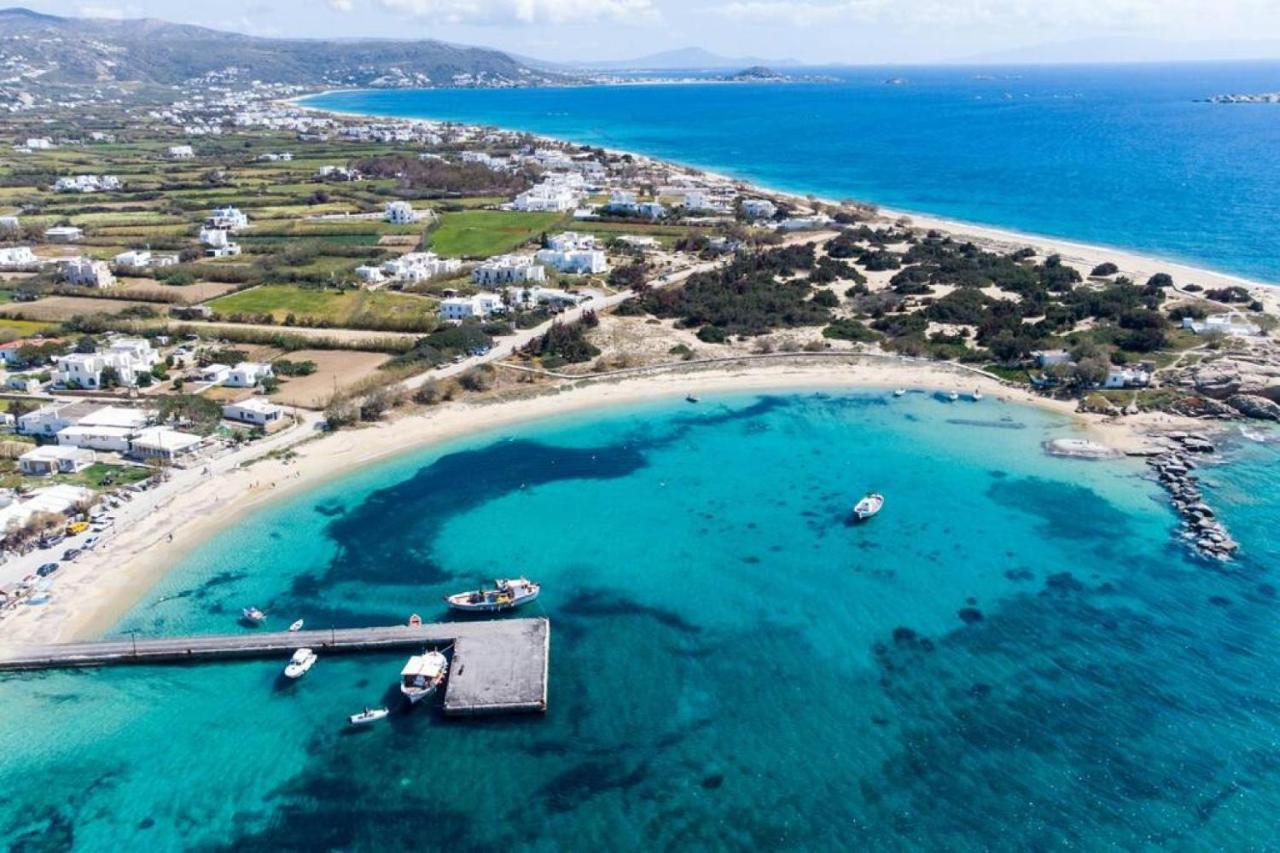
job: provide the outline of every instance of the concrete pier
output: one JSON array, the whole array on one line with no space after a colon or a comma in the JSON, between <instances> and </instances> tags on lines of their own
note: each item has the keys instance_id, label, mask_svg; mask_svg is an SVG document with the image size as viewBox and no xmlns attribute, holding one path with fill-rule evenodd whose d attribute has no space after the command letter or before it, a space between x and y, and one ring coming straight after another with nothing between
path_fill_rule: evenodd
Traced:
<instances>
[{"instance_id":1,"label":"concrete pier","mask_svg":"<svg viewBox=\"0 0 1280 853\"><path fill-rule=\"evenodd\" d=\"M124 639L39 646L20 646L0 650L0 671L13 671L132 664L165 664L238 659L281 657L282 663L296 648L309 647L321 655L453 646L451 665L444 698L445 714L462 716L514 712L543 712L547 706L550 630L547 619L514 619L292 632L246 632L228 635Z\"/></svg>"}]
</instances>

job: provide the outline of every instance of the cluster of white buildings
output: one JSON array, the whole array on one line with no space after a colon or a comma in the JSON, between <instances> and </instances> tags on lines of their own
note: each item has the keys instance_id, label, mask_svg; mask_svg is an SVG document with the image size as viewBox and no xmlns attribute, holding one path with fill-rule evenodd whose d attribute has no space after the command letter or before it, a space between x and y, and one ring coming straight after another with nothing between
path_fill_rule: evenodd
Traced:
<instances>
[{"instance_id":1,"label":"cluster of white buildings","mask_svg":"<svg viewBox=\"0 0 1280 853\"><path fill-rule=\"evenodd\" d=\"M534 282L544 282L546 277L545 270L533 257L510 254L493 257L477 265L472 272L472 282L482 286L496 286Z\"/></svg>"},{"instance_id":2,"label":"cluster of white buildings","mask_svg":"<svg viewBox=\"0 0 1280 853\"><path fill-rule=\"evenodd\" d=\"M459 322L471 318L486 318L496 313L503 313L506 307L500 295L492 292L482 292L469 297L458 296L446 298L441 301L439 311L442 320Z\"/></svg>"},{"instance_id":3,"label":"cluster of white buildings","mask_svg":"<svg viewBox=\"0 0 1280 853\"><path fill-rule=\"evenodd\" d=\"M316 170L315 180L326 181L351 182L364 180L359 170L339 165L325 165Z\"/></svg>"},{"instance_id":4,"label":"cluster of white buildings","mask_svg":"<svg viewBox=\"0 0 1280 853\"><path fill-rule=\"evenodd\" d=\"M74 353L63 356L57 360L56 380L66 386L88 389L96 389L102 387L102 373L112 367L120 385L133 386L138 384L138 376L149 372L159 361L159 355L151 346L150 342L142 338L117 338L109 343L106 348L90 353Z\"/></svg>"},{"instance_id":5,"label":"cluster of white buildings","mask_svg":"<svg viewBox=\"0 0 1280 853\"><path fill-rule=\"evenodd\" d=\"M528 309L543 306L562 308L575 306L583 302L583 297L558 289L534 285L530 287L512 286L505 287L501 294L486 290L470 296L454 296L442 300L440 306L440 316L442 320L460 322L469 318L485 319L494 315L504 313L510 308Z\"/></svg>"},{"instance_id":6,"label":"cluster of white buildings","mask_svg":"<svg viewBox=\"0 0 1280 853\"><path fill-rule=\"evenodd\" d=\"M268 152L260 155L257 159L263 162L289 162L293 160L293 154L287 150L282 152Z\"/></svg>"},{"instance_id":7,"label":"cluster of white buildings","mask_svg":"<svg viewBox=\"0 0 1280 853\"><path fill-rule=\"evenodd\" d=\"M96 175L86 174L58 178L53 185L53 189L58 192L71 192L88 193L119 190L122 185L118 177L107 175Z\"/></svg>"},{"instance_id":8,"label":"cluster of white buildings","mask_svg":"<svg viewBox=\"0 0 1280 853\"><path fill-rule=\"evenodd\" d=\"M270 364L259 362L240 362L233 366L224 364L212 364L200 370L200 381L232 388L252 388L258 386L264 380L274 375Z\"/></svg>"},{"instance_id":9,"label":"cluster of white buildings","mask_svg":"<svg viewBox=\"0 0 1280 853\"><path fill-rule=\"evenodd\" d=\"M420 282L460 272L462 264L461 260L441 258L433 252L412 252L383 262L379 267L364 265L355 268L355 274L364 282L374 284L387 280L395 280L407 282Z\"/></svg>"},{"instance_id":10,"label":"cluster of white buildings","mask_svg":"<svg viewBox=\"0 0 1280 853\"><path fill-rule=\"evenodd\" d=\"M171 160L189 160L194 159L195 155L194 151L191 145L187 144L169 146L166 153L167 158Z\"/></svg>"},{"instance_id":11,"label":"cluster of white buildings","mask_svg":"<svg viewBox=\"0 0 1280 853\"><path fill-rule=\"evenodd\" d=\"M110 267L106 262L82 256L69 259L61 263L62 277L68 284L96 288L113 287L116 283L116 278L112 273Z\"/></svg>"},{"instance_id":12,"label":"cluster of white buildings","mask_svg":"<svg viewBox=\"0 0 1280 853\"><path fill-rule=\"evenodd\" d=\"M236 231L249 226L249 217L238 208L233 206L227 206L219 208L215 208L206 220L206 227Z\"/></svg>"},{"instance_id":13,"label":"cluster of white buildings","mask_svg":"<svg viewBox=\"0 0 1280 853\"><path fill-rule=\"evenodd\" d=\"M605 272L608 268L607 255L599 248L596 238L592 235L573 232L565 232L548 239L546 248L539 250L535 256L536 260L566 274L596 274Z\"/></svg>"},{"instance_id":14,"label":"cluster of white buildings","mask_svg":"<svg viewBox=\"0 0 1280 853\"><path fill-rule=\"evenodd\" d=\"M116 406L105 406L89 402L54 403L20 417L17 424L18 433L56 439L57 449L48 446L30 451L18 460L23 470L35 474L69 473L91 464L93 451L124 454L135 458L173 460L199 450L206 443L202 437L155 424L156 413L149 410Z\"/></svg>"}]
</instances>

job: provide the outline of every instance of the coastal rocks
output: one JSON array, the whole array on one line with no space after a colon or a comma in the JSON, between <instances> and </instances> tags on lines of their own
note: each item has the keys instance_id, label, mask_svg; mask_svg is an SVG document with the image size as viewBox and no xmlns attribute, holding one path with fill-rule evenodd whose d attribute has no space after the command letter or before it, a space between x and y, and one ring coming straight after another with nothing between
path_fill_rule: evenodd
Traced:
<instances>
[{"instance_id":1,"label":"coastal rocks","mask_svg":"<svg viewBox=\"0 0 1280 853\"><path fill-rule=\"evenodd\" d=\"M1224 562L1230 560L1239 546L1203 499L1198 478L1193 472L1198 467L1188 454L1214 452L1212 441L1203 436L1180 433L1171 433L1166 436L1170 443L1168 452L1152 458L1147 463L1155 470L1158 481L1171 494L1171 501L1182 520L1179 537L1194 553L1203 558Z\"/></svg>"},{"instance_id":2,"label":"coastal rocks","mask_svg":"<svg viewBox=\"0 0 1280 853\"><path fill-rule=\"evenodd\" d=\"M1042 442L1042 447L1048 455L1078 459L1095 460L1110 459L1122 456L1120 452L1099 443L1084 439L1057 438Z\"/></svg>"},{"instance_id":3,"label":"coastal rocks","mask_svg":"<svg viewBox=\"0 0 1280 853\"><path fill-rule=\"evenodd\" d=\"M1196 418L1222 418L1227 419L1239 417L1239 412L1225 403L1208 397L1190 396L1173 401L1166 407L1168 412L1182 416Z\"/></svg>"},{"instance_id":4,"label":"coastal rocks","mask_svg":"<svg viewBox=\"0 0 1280 853\"><path fill-rule=\"evenodd\" d=\"M1260 396L1249 394L1236 394L1226 400L1227 404L1248 418L1276 421L1280 421L1280 405L1270 399Z\"/></svg>"},{"instance_id":5,"label":"coastal rocks","mask_svg":"<svg viewBox=\"0 0 1280 853\"><path fill-rule=\"evenodd\" d=\"M1264 397L1273 401L1280 401L1280 366L1230 359L1219 359L1191 366L1179 372L1173 379L1176 384L1194 389L1197 393L1215 400L1223 400L1241 394Z\"/></svg>"}]
</instances>

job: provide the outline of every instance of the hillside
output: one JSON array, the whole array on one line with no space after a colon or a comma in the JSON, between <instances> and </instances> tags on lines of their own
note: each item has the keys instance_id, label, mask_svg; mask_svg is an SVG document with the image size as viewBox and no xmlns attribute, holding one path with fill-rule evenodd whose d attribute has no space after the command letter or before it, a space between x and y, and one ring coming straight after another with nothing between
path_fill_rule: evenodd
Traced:
<instances>
[{"instance_id":1,"label":"hillside","mask_svg":"<svg viewBox=\"0 0 1280 853\"><path fill-rule=\"evenodd\" d=\"M0 83L33 85L115 83L147 85L175 85L203 79L229 81L238 79L298 85L361 86L508 85L545 81L554 75L530 69L498 51L452 45L436 41L275 39L256 37L152 19L118 20L55 17L20 8L0 9L0 66L7 78Z\"/></svg>"}]
</instances>

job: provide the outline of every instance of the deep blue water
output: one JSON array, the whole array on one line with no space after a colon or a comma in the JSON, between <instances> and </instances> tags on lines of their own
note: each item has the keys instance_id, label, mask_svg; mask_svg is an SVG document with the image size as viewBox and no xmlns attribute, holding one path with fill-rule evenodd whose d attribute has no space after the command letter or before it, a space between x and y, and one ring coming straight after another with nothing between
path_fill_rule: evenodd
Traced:
<instances>
[{"instance_id":1,"label":"deep blue water","mask_svg":"<svg viewBox=\"0 0 1280 853\"><path fill-rule=\"evenodd\" d=\"M1270 282L1280 282L1280 111L1277 105L1215 105L1194 102L1219 93L1280 91L1280 62L1002 68L912 68L836 70L840 82L785 85L665 85L507 90L394 90L333 93L309 99L311 105L361 113L486 123L647 154L743 177L774 188L835 198L855 198L891 207L1149 253ZM888 77L903 77L906 85L884 85Z\"/></svg>"},{"instance_id":2,"label":"deep blue water","mask_svg":"<svg viewBox=\"0 0 1280 853\"><path fill-rule=\"evenodd\" d=\"M1280 555L1274 471L1280 447L1241 441L1228 451L1233 463L1205 471L1210 498L1244 546L1242 561L1224 569L1191 561L1172 540L1175 517L1139 462L1083 463L1043 456L1039 442L1072 430L1045 413L994 402L945 404L929 396L844 393L709 397L697 406L668 401L546 421L415 452L269 506L189 555L116 629L172 634L235 630L240 607L258 603L277 627L303 616L312 628L440 617L439 595L519 570L545 583L537 612L553 620L550 707L546 717L449 723L423 706L356 735L343 730L345 714L390 697L403 654L322 659L305 679L282 690L279 661L35 674L0 677L0 839L17 850L519 849L536 850L773 849L1265 849L1275 845L1274 815L1280 803L1280 606L1271 569ZM886 510L866 526L845 524L850 501L871 487L888 493Z\"/></svg>"}]
</instances>

